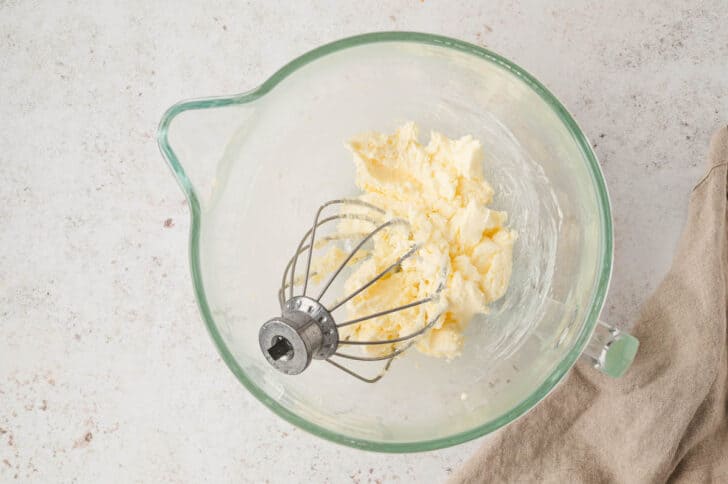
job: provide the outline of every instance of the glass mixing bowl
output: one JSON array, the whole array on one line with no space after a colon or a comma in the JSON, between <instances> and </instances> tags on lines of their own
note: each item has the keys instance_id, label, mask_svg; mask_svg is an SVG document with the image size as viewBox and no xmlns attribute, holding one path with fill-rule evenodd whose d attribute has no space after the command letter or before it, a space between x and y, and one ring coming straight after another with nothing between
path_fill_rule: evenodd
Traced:
<instances>
[{"instance_id":1,"label":"glass mixing bowl","mask_svg":"<svg viewBox=\"0 0 728 484\"><path fill-rule=\"evenodd\" d=\"M589 142L564 107L545 87L517 65L483 48L445 37L415 33L391 32L356 36L325 45L290 62L259 87L243 94L182 102L167 110L158 132L159 145L189 201L191 212L190 255L193 281L202 316L226 364L249 391L282 418L321 437L355 447L381 451L420 451L453 445L485 434L511 422L539 402L564 376L580 355L602 371L617 377L631 362L638 344L632 337L597 321L611 276L612 228L607 189ZM264 358L257 343L260 324L279 313L277 291L285 263L310 225L317 207L326 200L356 194L353 162L343 142L366 130L390 131L409 119L418 123L424 136L431 128L454 138L470 133L484 144L484 172L496 191L494 207L508 211L511 226L518 231L511 285L505 297L493 306L491 315L477 318L468 327L463 355L450 362L408 351L379 382L367 385L316 359L302 375L290 376L277 372Z\"/></svg>"}]
</instances>

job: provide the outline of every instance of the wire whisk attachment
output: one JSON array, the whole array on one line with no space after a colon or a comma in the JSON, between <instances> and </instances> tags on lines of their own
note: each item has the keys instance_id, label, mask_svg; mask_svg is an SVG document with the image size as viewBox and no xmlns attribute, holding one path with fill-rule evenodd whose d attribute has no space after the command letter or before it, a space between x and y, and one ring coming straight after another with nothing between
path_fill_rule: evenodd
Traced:
<instances>
[{"instance_id":1,"label":"wire whisk attachment","mask_svg":"<svg viewBox=\"0 0 728 484\"><path fill-rule=\"evenodd\" d=\"M370 289L389 275L401 269L403 262L417 254L421 246L415 243L370 279L344 296L327 305L321 301L346 269L369 258L368 249L377 236L383 236L390 230L410 230L409 222L400 218L389 218L384 210L365 201L353 199L340 199L327 202L320 206L316 213L313 225L303 236L294 254L286 265L278 295L282 316L273 318L262 325L259 332L259 342L263 355L272 366L285 374L294 375L302 373L314 359L323 360L350 375L367 383L373 383L381 379L396 358L412 346L418 338L436 325L443 313L437 314L411 333L389 339L369 340L352 339L348 336L342 337L342 329L422 305L435 302L444 288L447 274L443 272L441 281L429 296L395 307L386 308L339 323L333 314L348 302ZM348 245L349 251L329 274L321 273L312 263L314 250L336 244ZM374 377L365 376L344 364L344 360L385 363ZM390 350L374 356L359 355L347 352L346 347L386 345ZM357 230L316 238L323 228L346 221ZM300 257L305 254L304 272L298 277L296 272ZM313 294L312 280L323 281ZM323 213L330 208L338 208L338 212L327 216Z\"/></svg>"}]
</instances>

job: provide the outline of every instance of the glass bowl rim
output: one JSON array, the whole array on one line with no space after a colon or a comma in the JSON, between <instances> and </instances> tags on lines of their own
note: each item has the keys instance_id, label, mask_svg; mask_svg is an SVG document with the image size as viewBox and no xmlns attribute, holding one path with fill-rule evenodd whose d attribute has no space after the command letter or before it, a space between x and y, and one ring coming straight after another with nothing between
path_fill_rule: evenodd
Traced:
<instances>
[{"instance_id":1,"label":"glass bowl rim","mask_svg":"<svg viewBox=\"0 0 728 484\"><path fill-rule=\"evenodd\" d=\"M276 414L290 423L319 437L351 447L372 451L398 453L428 451L457 445L490 433L522 416L550 393L572 367L590 338L596 324L606 296L611 275L613 254L613 232L609 197L601 169L590 143L568 111L548 89L524 69L505 58L485 48L456 39L428 33L392 31L368 33L345 38L320 46L290 61L259 86L249 91L234 95L199 99L180 102L169 108L162 117L157 134L157 140L162 153L188 199L191 217L189 255L193 284L199 309L211 337L226 365L249 392ZM290 411L271 398L247 376L235 359L219 333L207 301L202 280L199 249L201 213L199 200L193 186L168 142L168 128L173 118L185 111L253 102L269 92L284 79L300 68L322 57L354 47L381 42L404 42L438 46L464 53L495 64L521 79L549 105L573 137L587 162L599 203L602 238L602 250L597 283L594 289L584 325L572 348L549 376L534 392L511 409L497 418L468 430L429 440L398 442L389 442L350 437L311 422Z\"/></svg>"}]
</instances>

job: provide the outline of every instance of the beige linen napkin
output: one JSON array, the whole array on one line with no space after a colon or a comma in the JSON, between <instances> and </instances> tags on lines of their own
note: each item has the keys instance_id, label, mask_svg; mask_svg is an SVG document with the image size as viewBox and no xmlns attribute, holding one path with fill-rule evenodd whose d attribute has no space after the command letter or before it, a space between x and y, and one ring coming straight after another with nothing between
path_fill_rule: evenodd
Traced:
<instances>
[{"instance_id":1,"label":"beige linen napkin","mask_svg":"<svg viewBox=\"0 0 728 484\"><path fill-rule=\"evenodd\" d=\"M606 483L683 482L687 483L728 482L728 459L726 327L728 256L726 239L728 146L728 126L715 132L711 142L708 172L692 191L687 223L670 271L643 308L633 333L641 342L633 366L622 379L610 379L584 364L577 365L559 387L529 414L488 438L482 446L450 480L455 483L505 482Z\"/></svg>"}]
</instances>

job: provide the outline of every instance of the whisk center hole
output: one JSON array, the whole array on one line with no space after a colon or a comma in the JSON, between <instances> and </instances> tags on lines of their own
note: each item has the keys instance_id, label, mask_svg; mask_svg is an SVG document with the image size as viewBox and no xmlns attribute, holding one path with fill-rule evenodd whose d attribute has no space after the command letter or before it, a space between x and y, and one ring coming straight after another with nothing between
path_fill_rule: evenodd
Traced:
<instances>
[{"instance_id":1,"label":"whisk center hole","mask_svg":"<svg viewBox=\"0 0 728 484\"><path fill-rule=\"evenodd\" d=\"M294 353L293 346L289 340L282 336L278 335L273 338L270 348L267 351L271 358L275 361L289 361L293 357Z\"/></svg>"}]
</instances>

